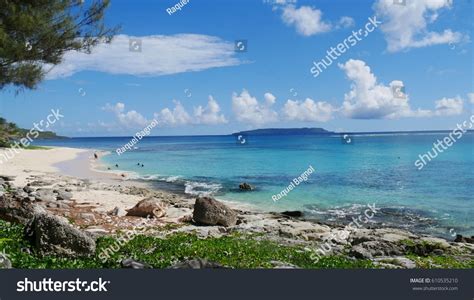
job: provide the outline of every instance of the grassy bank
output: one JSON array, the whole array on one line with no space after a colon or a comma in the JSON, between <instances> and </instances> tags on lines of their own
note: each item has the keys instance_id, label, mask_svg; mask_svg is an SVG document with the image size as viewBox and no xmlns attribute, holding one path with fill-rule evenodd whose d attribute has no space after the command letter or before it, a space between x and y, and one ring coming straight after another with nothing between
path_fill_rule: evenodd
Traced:
<instances>
[{"instance_id":1,"label":"grassy bank","mask_svg":"<svg viewBox=\"0 0 474 300\"><path fill-rule=\"evenodd\" d=\"M110 237L102 237L97 240L97 249L95 255L89 258L68 258L51 256L41 257L35 254L28 243L23 237L23 226L8 223L0 220L0 253L5 252L12 262L14 268L42 268L53 269L76 268L120 268L120 261L127 258L131 258L150 265L154 268L166 268L179 261L196 258L201 258L234 268L273 268L276 261L285 264L290 264L300 268L321 269L364 268L377 268L370 260L354 259L344 256L326 256L317 261L312 258L312 252L301 247L280 245L274 242L262 239L263 236L235 234L216 238L201 239L192 234L172 234L164 238L142 235L138 235L120 247L117 239ZM466 260L454 253L436 256L432 255L421 256L409 251L407 257L416 263L417 268L434 268L451 269L474 268L474 263L472 259ZM409 241L404 242L417 247L433 247L433 245L423 243L419 245ZM109 253L110 257L105 262L100 258L104 257L103 253ZM114 247L118 251L111 251Z\"/></svg>"},{"instance_id":2,"label":"grassy bank","mask_svg":"<svg viewBox=\"0 0 474 300\"><path fill-rule=\"evenodd\" d=\"M191 234L176 234L170 235L165 239L141 235L137 236L114 253L106 262L102 262L99 255L118 241L110 237L98 239L96 255L90 258L77 258L71 259L51 256L38 257L23 238L23 227L19 225L14 225L4 221L0 221L0 252L6 252L14 268L45 268L52 269L75 268L119 268L121 259L132 258L150 265L155 268L166 268L179 261L195 258L202 258L219 263L225 266L236 268L273 268L272 260L294 265L301 268L374 268L373 264L368 260L355 260L340 256L327 256L315 262L311 257L312 252L299 247L282 246L270 241L253 239L249 236L234 235L217 238L200 239Z\"/></svg>"}]
</instances>

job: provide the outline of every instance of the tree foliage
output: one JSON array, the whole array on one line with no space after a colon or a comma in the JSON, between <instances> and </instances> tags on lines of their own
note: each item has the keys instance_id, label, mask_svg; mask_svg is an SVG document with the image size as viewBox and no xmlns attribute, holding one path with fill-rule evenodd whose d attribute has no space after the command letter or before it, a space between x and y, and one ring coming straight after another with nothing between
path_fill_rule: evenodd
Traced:
<instances>
[{"instance_id":1,"label":"tree foliage","mask_svg":"<svg viewBox=\"0 0 474 300\"><path fill-rule=\"evenodd\" d=\"M45 65L56 65L60 63L65 53L69 51L77 51L89 53L94 46L103 42L110 42L113 36L118 31L117 27L110 28L105 25L104 18L105 11L109 5L109 0L0 0L0 90L11 84L19 89L34 89L43 80L46 73Z\"/></svg>"}]
</instances>

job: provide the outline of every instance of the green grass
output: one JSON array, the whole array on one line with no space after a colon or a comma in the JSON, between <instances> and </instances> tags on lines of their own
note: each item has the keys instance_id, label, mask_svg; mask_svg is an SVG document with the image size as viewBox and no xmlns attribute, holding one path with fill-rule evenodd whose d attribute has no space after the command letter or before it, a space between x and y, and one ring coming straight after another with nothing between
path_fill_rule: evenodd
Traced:
<instances>
[{"instance_id":1,"label":"green grass","mask_svg":"<svg viewBox=\"0 0 474 300\"><path fill-rule=\"evenodd\" d=\"M437 268L442 269L465 269L474 268L474 260L460 256L467 253L461 253L458 251L450 251L441 255L435 255L430 253L435 249L447 250L440 243L431 243L424 241L416 242L412 240L402 240L401 243L406 246L407 253L406 257L415 262L418 268L429 269ZM423 256L419 253L427 253Z\"/></svg>"},{"instance_id":2,"label":"green grass","mask_svg":"<svg viewBox=\"0 0 474 300\"><path fill-rule=\"evenodd\" d=\"M474 260L471 259L467 260L462 260L454 258L456 257L443 255L439 256L432 255L424 257L421 257L414 254L410 254L406 256L406 257L412 260L416 263L417 267L425 269L470 269L474 268Z\"/></svg>"},{"instance_id":3,"label":"green grass","mask_svg":"<svg viewBox=\"0 0 474 300\"><path fill-rule=\"evenodd\" d=\"M226 266L236 268L268 268L272 267L271 261L278 261L295 265L301 268L376 268L370 260L356 260L341 256L326 256L317 261L312 260L312 252L296 247L283 246L271 241L253 239L252 236L242 235L233 235L216 238L199 239L194 234L173 234L164 239L155 237L140 235L135 237L129 242L125 244L104 263L99 259L100 253L117 242L115 238L107 237L98 239L96 255L90 258L75 258L71 259L51 256L39 257L33 253L29 253L23 249L29 249L28 243L22 237L23 226L9 224L8 222L0 221L0 251L4 250L8 255L15 268L45 268L52 269L75 268L120 268L119 262L125 258L133 258L157 268L166 268L178 261L195 258L202 258L219 263Z\"/></svg>"},{"instance_id":4,"label":"green grass","mask_svg":"<svg viewBox=\"0 0 474 300\"><path fill-rule=\"evenodd\" d=\"M25 149L32 150L48 150L52 149L50 147L38 146L30 145L26 147L22 147Z\"/></svg>"},{"instance_id":5,"label":"green grass","mask_svg":"<svg viewBox=\"0 0 474 300\"><path fill-rule=\"evenodd\" d=\"M425 241L402 240L401 240L400 243L405 246L406 251L411 254L415 254L426 253L428 254L432 252L436 249L446 250L445 248L442 244L438 243L432 243Z\"/></svg>"}]
</instances>

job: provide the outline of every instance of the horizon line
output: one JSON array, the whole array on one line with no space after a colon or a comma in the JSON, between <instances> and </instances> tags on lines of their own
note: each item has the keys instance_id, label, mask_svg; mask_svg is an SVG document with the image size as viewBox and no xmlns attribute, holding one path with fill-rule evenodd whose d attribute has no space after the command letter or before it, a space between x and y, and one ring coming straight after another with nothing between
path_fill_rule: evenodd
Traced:
<instances>
[{"instance_id":1,"label":"horizon line","mask_svg":"<svg viewBox=\"0 0 474 300\"><path fill-rule=\"evenodd\" d=\"M328 131L319 133L309 134L300 134L303 135L327 135L350 134L354 135L361 134L383 134L406 133L439 133L450 132L455 129L442 129L440 130L415 130L393 131L360 131L362 132L354 131L343 131L339 132L335 131ZM259 130L261 129L251 129L253 130L240 131L228 134L208 134L186 135L152 135L143 137L143 138L162 137L206 137L231 136L235 135L249 131ZM122 136L57 136L60 138L129 138L135 135L124 135ZM262 128L265 129L324 129L320 128L302 127L304 128ZM267 134L259 136L284 135L293 135L291 134ZM474 132L474 129L467 129L466 132ZM53 138L38 138L41 139L55 139Z\"/></svg>"}]
</instances>

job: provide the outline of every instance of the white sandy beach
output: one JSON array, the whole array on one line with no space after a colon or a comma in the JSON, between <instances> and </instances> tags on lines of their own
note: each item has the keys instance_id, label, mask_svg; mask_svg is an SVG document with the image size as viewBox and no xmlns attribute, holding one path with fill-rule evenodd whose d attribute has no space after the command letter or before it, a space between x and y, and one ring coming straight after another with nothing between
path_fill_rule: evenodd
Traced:
<instances>
[{"instance_id":1,"label":"white sandy beach","mask_svg":"<svg viewBox=\"0 0 474 300\"><path fill-rule=\"evenodd\" d=\"M10 159L6 161L2 160L2 164L0 164L1 173L10 176L15 176L14 184L19 186L26 185L27 181L26 178L31 175L40 175L44 173L59 173L60 171L56 165L61 162L68 161L75 159L79 154L87 152L87 150L71 148L51 148L47 150L21 150L16 153L11 149L0 149L0 157L11 157L14 152L14 156Z\"/></svg>"},{"instance_id":2,"label":"white sandy beach","mask_svg":"<svg viewBox=\"0 0 474 300\"><path fill-rule=\"evenodd\" d=\"M14 184L19 187L25 186L29 182L31 177L35 176L43 178L53 180L59 176L73 177L97 180L110 183L119 181L124 185L128 185L117 172L102 172L98 170L98 163L94 162L93 154L93 150L59 147L55 147L44 150L23 150L16 153L12 158L0 165L0 174L15 177ZM144 197L130 195L126 195L112 190L86 189L79 191L73 191L74 199L80 204L92 204L91 199L98 210L103 211L108 211L116 207L123 209L131 208ZM3 157L4 152L11 150L5 149L0 149L0 156Z\"/></svg>"}]
</instances>

